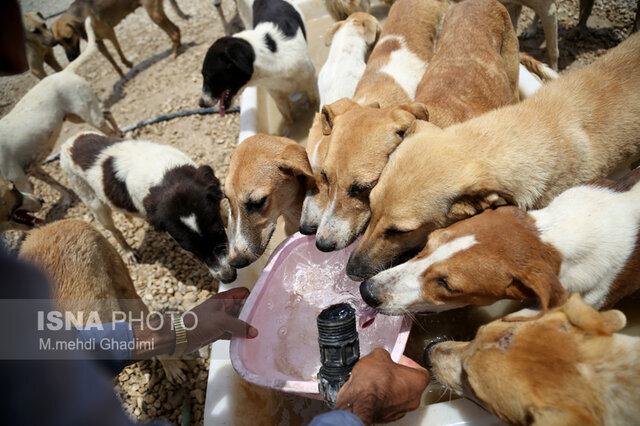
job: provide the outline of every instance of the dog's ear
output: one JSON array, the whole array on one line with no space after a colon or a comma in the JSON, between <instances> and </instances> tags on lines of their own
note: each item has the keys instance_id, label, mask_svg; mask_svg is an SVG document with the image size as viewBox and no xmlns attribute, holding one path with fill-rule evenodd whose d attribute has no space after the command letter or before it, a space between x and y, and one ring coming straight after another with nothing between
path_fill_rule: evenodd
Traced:
<instances>
[{"instance_id":1,"label":"dog's ear","mask_svg":"<svg viewBox=\"0 0 640 426\"><path fill-rule=\"evenodd\" d=\"M571 296L566 304L561 309L565 314L570 323L576 327L592 334L609 335L614 333L622 329L626 326L626 317L620 310L612 310L600 312L584 302L577 292Z\"/></svg>"},{"instance_id":2,"label":"dog's ear","mask_svg":"<svg viewBox=\"0 0 640 426\"><path fill-rule=\"evenodd\" d=\"M356 103L347 98L343 98L328 105L324 105L321 112L321 116L322 130L324 135L330 135L335 122L335 118L339 115L343 114Z\"/></svg>"},{"instance_id":3,"label":"dog's ear","mask_svg":"<svg viewBox=\"0 0 640 426\"><path fill-rule=\"evenodd\" d=\"M324 40L327 47L331 45L334 36L337 31L344 25L346 21L340 21L333 24L327 29Z\"/></svg>"},{"instance_id":4,"label":"dog's ear","mask_svg":"<svg viewBox=\"0 0 640 426\"><path fill-rule=\"evenodd\" d=\"M36 12L36 15L44 21L45 21L45 17L43 16L41 12L37 11L39 12Z\"/></svg>"},{"instance_id":5,"label":"dog's ear","mask_svg":"<svg viewBox=\"0 0 640 426\"><path fill-rule=\"evenodd\" d=\"M237 68L244 73L249 76L253 74L253 63L255 59L255 56L249 55L247 53L247 48L243 45L235 43L228 46L224 54L225 58Z\"/></svg>"},{"instance_id":6,"label":"dog's ear","mask_svg":"<svg viewBox=\"0 0 640 426\"><path fill-rule=\"evenodd\" d=\"M543 259L537 260L534 259L532 266L523 270L518 270L514 275L515 282L535 294L540 301L541 309L540 313L537 315L510 316L505 320L512 321L535 319L542 315L548 310L562 305L568 299L568 293L564 288L556 275L552 269Z\"/></svg>"},{"instance_id":7,"label":"dog's ear","mask_svg":"<svg viewBox=\"0 0 640 426\"><path fill-rule=\"evenodd\" d=\"M311 189L313 186L315 181L307 155L305 148L296 143L287 146L282 152L279 158L275 160L275 163L278 168L285 173L302 178L306 189Z\"/></svg>"},{"instance_id":8,"label":"dog's ear","mask_svg":"<svg viewBox=\"0 0 640 426\"><path fill-rule=\"evenodd\" d=\"M223 197L221 189L221 185L213 170L210 166L206 165L201 165L196 171L195 180L205 186L207 192L207 196L214 201L219 201Z\"/></svg>"},{"instance_id":9,"label":"dog's ear","mask_svg":"<svg viewBox=\"0 0 640 426\"><path fill-rule=\"evenodd\" d=\"M380 25L378 21L375 17L371 16L370 19L366 19L363 23L364 31L364 40L368 46L373 46L378 40L381 29Z\"/></svg>"},{"instance_id":10,"label":"dog's ear","mask_svg":"<svg viewBox=\"0 0 640 426\"><path fill-rule=\"evenodd\" d=\"M449 218L454 221L461 220L479 213L485 210L499 207L505 205L515 205L514 198L511 192L505 188L493 177L484 172L482 166L477 164L469 164L460 174L463 178L463 182L471 182L462 187L460 194L452 203L448 213Z\"/></svg>"},{"instance_id":11,"label":"dog's ear","mask_svg":"<svg viewBox=\"0 0 640 426\"><path fill-rule=\"evenodd\" d=\"M73 31L77 34L84 39L87 39L87 34L84 25L85 24L81 21L74 20L73 21L69 21L66 25Z\"/></svg>"},{"instance_id":12,"label":"dog's ear","mask_svg":"<svg viewBox=\"0 0 640 426\"><path fill-rule=\"evenodd\" d=\"M416 119L425 121L429 121L429 113L427 108L424 104L420 103L413 103L411 104L398 106L395 110L402 110L408 112L413 115Z\"/></svg>"}]
</instances>

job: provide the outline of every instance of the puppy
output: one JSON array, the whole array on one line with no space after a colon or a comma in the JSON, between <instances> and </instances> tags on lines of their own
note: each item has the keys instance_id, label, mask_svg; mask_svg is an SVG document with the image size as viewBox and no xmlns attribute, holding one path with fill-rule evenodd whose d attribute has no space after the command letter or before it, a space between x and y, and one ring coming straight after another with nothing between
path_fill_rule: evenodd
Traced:
<instances>
[{"instance_id":1,"label":"puppy","mask_svg":"<svg viewBox=\"0 0 640 426\"><path fill-rule=\"evenodd\" d=\"M112 221L112 208L125 214L145 218L156 230L168 232L183 249L191 252L207 266L215 277L223 282L232 282L236 276L236 271L227 263L227 241L220 214L220 203L222 196L220 184L212 169L206 165L198 167L189 157L175 148L150 142L110 138L96 133L85 132L68 139L61 148L61 166L67 177L72 188L103 226L111 232L125 252L127 261L131 264L136 262L135 253Z\"/></svg>"},{"instance_id":2,"label":"puppy","mask_svg":"<svg viewBox=\"0 0 640 426\"><path fill-rule=\"evenodd\" d=\"M104 44L103 39L107 39L111 41L121 59L122 63L129 67L133 65L125 56L121 49L114 30L115 26L140 6L144 7L152 21L162 29L169 37L173 44L173 52L176 57L180 46L180 29L168 19L164 11L162 0L75 0L52 26L53 35L63 48L69 61L73 61L80 53L80 38L87 39L82 24L87 17L92 17L97 40L98 49L111 64L121 77L126 77ZM174 0L169 1L179 16L186 17L180 10Z\"/></svg>"},{"instance_id":3,"label":"puppy","mask_svg":"<svg viewBox=\"0 0 640 426\"><path fill-rule=\"evenodd\" d=\"M425 246L429 232L478 213L488 208L509 204L525 209L541 208L566 189L598 177L605 177L640 152L640 41L640 35L633 36L590 65L546 84L533 96L517 104L507 106L445 129L440 129L430 123L418 122L389 160L370 196L371 221L348 262L347 271L352 278L366 279L385 269L409 259Z\"/></svg>"},{"instance_id":4,"label":"puppy","mask_svg":"<svg viewBox=\"0 0 640 426\"><path fill-rule=\"evenodd\" d=\"M351 15L358 12L368 12L370 8L370 0L324 0L325 7L334 20L339 21L345 20Z\"/></svg>"},{"instance_id":5,"label":"puppy","mask_svg":"<svg viewBox=\"0 0 640 426\"><path fill-rule=\"evenodd\" d=\"M24 170L29 169L39 179L45 182L61 193L63 205L70 205L72 197L68 190L45 172L40 166L41 162L52 150L60 133L64 119L74 122L85 122L106 133L113 135L120 135L119 128L109 113L103 113L98 100L87 81L76 73L78 68L86 62L96 49L95 37L88 18L86 25L89 36L89 45L85 51L62 71L45 78L32 88L0 122L0 177L12 181L20 192L30 194L34 191Z\"/></svg>"},{"instance_id":6,"label":"puppy","mask_svg":"<svg viewBox=\"0 0 640 426\"><path fill-rule=\"evenodd\" d=\"M315 110L318 100L317 84L314 67L309 54L304 23L301 12L290 3L284 0L255 0L252 5L253 29L218 39L208 50L202 67L203 83L201 99L199 103L201 107L211 106L219 102L221 115L228 109L236 95L246 86L264 86L271 96L285 121L293 122L294 113L289 95L295 92L301 92L305 94Z\"/></svg>"},{"instance_id":7,"label":"puppy","mask_svg":"<svg viewBox=\"0 0 640 426\"><path fill-rule=\"evenodd\" d=\"M350 98L354 95L356 87L365 70L367 60L372 49L378 38L380 31L380 25L376 18L367 13L357 12L349 16L346 20L335 23L328 28L325 37L325 44L331 47L326 61L318 74L318 84L320 96L320 106L332 103L342 98Z\"/></svg>"},{"instance_id":8,"label":"puppy","mask_svg":"<svg viewBox=\"0 0 640 426\"><path fill-rule=\"evenodd\" d=\"M582 302L578 295L573 295L566 304L553 310L537 320L514 322L497 320L481 328L472 342L449 341L435 344L428 351L427 362L434 377L452 390L477 402L508 424L529 425L611 425L634 424L640 416L640 389L637 385L640 374L640 365L637 361L637 355L640 350L640 338L614 333L625 327L626 319L622 312L615 310L600 312Z\"/></svg>"},{"instance_id":9,"label":"puppy","mask_svg":"<svg viewBox=\"0 0 640 426\"><path fill-rule=\"evenodd\" d=\"M114 312L121 312L131 319L147 318L149 310L137 293L128 271L114 247L92 226L80 220L64 220L55 222L31 232L22 244L19 257L42 270L49 279L56 306L59 310L73 313L76 317L88 319L90 312L97 312L101 322L105 323L114 321ZM181 369L187 367L179 360L170 360L159 357L167 378L173 382L183 383L187 378Z\"/></svg>"},{"instance_id":10,"label":"puppy","mask_svg":"<svg viewBox=\"0 0 640 426\"><path fill-rule=\"evenodd\" d=\"M304 147L287 138L258 134L243 141L231 155L228 175L225 184L225 194L229 201L230 208L228 225L229 245L229 264L235 268L243 268L258 259L264 252L276 227L279 216L284 216L286 234L290 235L298 231L303 200L308 187L313 185L313 176Z\"/></svg>"},{"instance_id":11,"label":"puppy","mask_svg":"<svg viewBox=\"0 0 640 426\"><path fill-rule=\"evenodd\" d=\"M639 288L640 242L637 230L640 224L640 169L635 169L620 183L602 179L566 190L543 209L525 212L513 206L499 207L455 223L447 228L433 231L424 250L408 262L382 272L361 284L363 299L385 313L402 313L406 311L441 311L467 305L489 305L501 299L523 299L533 295L539 297L543 310L560 305L569 293L579 293L587 303L598 309L609 308Z\"/></svg>"},{"instance_id":12,"label":"puppy","mask_svg":"<svg viewBox=\"0 0 640 426\"><path fill-rule=\"evenodd\" d=\"M63 70L57 61L52 49L57 43L51 31L46 25L45 19L40 12L28 12L23 15L23 23L25 32L25 36L27 59L31 73L40 80L48 76L44 69L45 62L56 72Z\"/></svg>"},{"instance_id":13,"label":"puppy","mask_svg":"<svg viewBox=\"0 0 640 426\"><path fill-rule=\"evenodd\" d=\"M34 225L43 223L42 220L30 214L39 211L42 206L42 201L29 194L24 194L17 190L12 183L4 179L0 178L0 232L11 230L27 230L32 229Z\"/></svg>"},{"instance_id":14,"label":"puppy","mask_svg":"<svg viewBox=\"0 0 640 426\"><path fill-rule=\"evenodd\" d=\"M391 7L389 15L352 100L345 98L323 107L320 120L315 124L321 126L323 135L328 138L327 152L321 167L314 173L318 192L328 192L329 203L324 211L316 233L316 246L323 251L340 250L354 241L364 228L368 219L368 194L375 183L390 154L402 140L403 132L417 119L427 119L426 112L420 105L398 106L410 103L415 97L416 89L433 54L433 47L440 21L446 10L446 5L435 0L400 0Z\"/></svg>"}]
</instances>

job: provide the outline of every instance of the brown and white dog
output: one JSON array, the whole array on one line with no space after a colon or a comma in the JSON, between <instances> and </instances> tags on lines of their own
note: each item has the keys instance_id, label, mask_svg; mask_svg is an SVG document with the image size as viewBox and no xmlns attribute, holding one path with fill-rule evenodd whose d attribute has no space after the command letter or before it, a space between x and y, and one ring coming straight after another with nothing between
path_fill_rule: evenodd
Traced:
<instances>
[{"instance_id":1,"label":"brown and white dog","mask_svg":"<svg viewBox=\"0 0 640 426\"><path fill-rule=\"evenodd\" d=\"M31 73L39 79L43 79L47 74L44 69L45 62L56 72L63 70L55 57L53 49L57 42L49 28L47 28L45 20L40 12L28 12L23 15L23 22L25 33L25 44L28 62Z\"/></svg>"},{"instance_id":2,"label":"brown and white dog","mask_svg":"<svg viewBox=\"0 0 640 426\"><path fill-rule=\"evenodd\" d=\"M40 210L42 206L42 200L37 199L31 195L21 193L10 181L0 178L0 232L11 230L29 230L35 225L43 221L29 214Z\"/></svg>"},{"instance_id":3,"label":"brown and white dog","mask_svg":"<svg viewBox=\"0 0 640 426\"><path fill-rule=\"evenodd\" d=\"M370 196L371 221L348 262L347 272L351 277L363 279L411 258L425 246L428 234L433 230L474 215L488 208L508 204L515 205L525 210L544 207L564 190L595 178L607 176L640 152L640 64L640 34L635 34L592 64L546 84L533 96L519 103L489 112L466 122L442 130L427 122L416 122L412 132L392 155Z\"/></svg>"},{"instance_id":4,"label":"brown and white dog","mask_svg":"<svg viewBox=\"0 0 640 426\"><path fill-rule=\"evenodd\" d=\"M400 314L406 312L442 311L468 305L489 305L501 299L524 299L531 296L539 298L543 310L562 304L569 293L579 293L587 303L598 309L612 308L620 299L640 289L640 169L636 169L620 182L601 179L566 190L543 209L526 212L514 206L505 206L486 211L431 233L426 247L419 255L407 262L386 270L367 280L360 286L364 300L386 314Z\"/></svg>"},{"instance_id":5,"label":"brown and white dog","mask_svg":"<svg viewBox=\"0 0 640 426\"><path fill-rule=\"evenodd\" d=\"M136 263L136 255L114 223L112 217L112 208L128 216L132 215L146 219L156 230L165 231L184 249L191 252L208 267L213 275L223 282L232 282L236 277L236 270L229 266L227 259L227 239L220 213L220 203L222 196L221 185L210 166L204 165L199 167L184 153L172 147L145 141L118 139L91 132L83 132L67 140L61 147L61 166L69 181L70 186L104 227L111 232L125 252L128 263Z\"/></svg>"},{"instance_id":6,"label":"brown and white dog","mask_svg":"<svg viewBox=\"0 0 640 426\"><path fill-rule=\"evenodd\" d=\"M103 39L110 40L120 57L122 63L129 67L133 65L125 56L121 49L114 30L115 26L127 16L141 6L144 7L152 21L162 29L169 37L173 44L173 52L177 57L180 44L180 29L169 20L164 11L162 0L75 0L52 26L53 35L64 49L69 61L73 61L80 53L80 39L86 39L87 37L83 27L83 23L87 17L91 17L97 38L98 49L111 64L121 77L124 78L124 74L111 55L104 44ZM172 6L180 16L186 17L180 10L174 0L169 0Z\"/></svg>"},{"instance_id":7,"label":"brown and white dog","mask_svg":"<svg viewBox=\"0 0 640 426\"><path fill-rule=\"evenodd\" d=\"M342 249L354 241L366 225L369 215L367 199L369 192L375 183L390 154L402 140L402 134L417 118L426 119L424 108L418 105L403 107L397 106L410 103L414 99L417 87L433 54L433 48L439 24L447 8L446 4L433 0L400 0L392 6L377 43L371 54L364 73L356 89L353 99L343 99L323 107L320 119L314 124L322 126L322 134L328 138L327 152L321 167L314 171L318 192L326 191L330 200L324 211L316 233L316 245L322 252Z\"/></svg>"},{"instance_id":8,"label":"brown and white dog","mask_svg":"<svg viewBox=\"0 0 640 426\"><path fill-rule=\"evenodd\" d=\"M279 217L283 216L285 224L285 234L290 235L299 229L303 199L308 188L314 185L313 176L305 150L306 149L288 138L258 134L241 142L231 156L228 175L225 182L225 194L229 202L228 234L229 238L229 264L235 268L243 268L258 259L265 251L275 229Z\"/></svg>"},{"instance_id":9,"label":"brown and white dog","mask_svg":"<svg viewBox=\"0 0 640 426\"><path fill-rule=\"evenodd\" d=\"M449 341L435 344L428 349L427 362L434 377L449 388L479 403L508 424L529 425L612 425L635 424L640 416L640 363L636 362L640 349L640 338L616 333L625 327L626 319L622 312L615 310L600 312L584 303L578 295L573 295L567 303L534 320L516 322L501 320L494 321L481 328L472 342Z\"/></svg>"},{"instance_id":10,"label":"brown and white dog","mask_svg":"<svg viewBox=\"0 0 640 426\"><path fill-rule=\"evenodd\" d=\"M62 220L32 231L22 244L19 257L42 270L48 278L52 288L52 294L58 309L73 313L78 318L89 319L89 312L97 312L101 322L106 323L114 321L114 312L121 312L128 318L140 319L147 316L149 310L137 293L128 271L116 250L97 230L87 223L77 220ZM167 376L173 382L184 382L186 378L182 370L185 366L180 360L159 358ZM81 317L78 312L84 313Z\"/></svg>"}]
</instances>

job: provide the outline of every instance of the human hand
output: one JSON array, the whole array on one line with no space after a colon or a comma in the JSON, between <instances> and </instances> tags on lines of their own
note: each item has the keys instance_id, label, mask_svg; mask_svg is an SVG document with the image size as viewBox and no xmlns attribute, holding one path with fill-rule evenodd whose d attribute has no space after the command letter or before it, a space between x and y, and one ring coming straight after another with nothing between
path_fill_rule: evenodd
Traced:
<instances>
[{"instance_id":1,"label":"human hand","mask_svg":"<svg viewBox=\"0 0 640 426\"><path fill-rule=\"evenodd\" d=\"M399 364L394 363L386 350L378 348L358 361L352 370L351 377L340 390L338 394L335 409L350 411L355 414L366 424L394 421L404 416L406 412L414 410L419 406L422 394L428 383L429 379L429 372L407 358L401 359Z\"/></svg>"}]
</instances>

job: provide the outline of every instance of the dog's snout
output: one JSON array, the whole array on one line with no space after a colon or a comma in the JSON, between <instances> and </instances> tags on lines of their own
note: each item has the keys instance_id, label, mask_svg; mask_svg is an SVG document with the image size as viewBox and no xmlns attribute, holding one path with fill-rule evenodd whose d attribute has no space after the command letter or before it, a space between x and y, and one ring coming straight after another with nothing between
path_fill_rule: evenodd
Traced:
<instances>
[{"instance_id":1,"label":"dog's snout","mask_svg":"<svg viewBox=\"0 0 640 426\"><path fill-rule=\"evenodd\" d=\"M236 278L237 277L237 273L236 269L232 268L225 268L217 273L218 277L219 280L223 283L229 283L233 282Z\"/></svg>"},{"instance_id":2,"label":"dog's snout","mask_svg":"<svg viewBox=\"0 0 640 426\"><path fill-rule=\"evenodd\" d=\"M240 256L235 256L231 255L229 258L229 265L233 267L238 269L243 268L249 265L250 264L250 260L248 258Z\"/></svg>"},{"instance_id":3,"label":"dog's snout","mask_svg":"<svg viewBox=\"0 0 640 426\"><path fill-rule=\"evenodd\" d=\"M39 197L37 197L37 201L41 204L45 204L43 203L45 202L43 198Z\"/></svg>"},{"instance_id":4,"label":"dog's snout","mask_svg":"<svg viewBox=\"0 0 640 426\"><path fill-rule=\"evenodd\" d=\"M199 107L204 108L208 106L205 100L202 97L200 98L198 103Z\"/></svg>"},{"instance_id":5,"label":"dog's snout","mask_svg":"<svg viewBox=\"0 0 640 426\"><path fill-rule=\"evenodd\" d=\"M436 340L431 342L426 346L424 354L424 362L427 369L431 371L433 366L432 367L431 356L431 350L438 344L442 342L438 340Z\"/></svg>"},{"instance_id":6,"label":"dog's snout","mask_svg":"<svg viewBox=\"0 0 640 426\"><path fill-rule=\"evenodd\" d=\"M335 242L320 238L321 239L316 239L316 247L321 251L325 252L329 252L334 251L336 247L336 243Z\"/></svg>"},{"instance_id":7,"label":"dog's snout","mask_svg":"<svg viewBox=\"0 0 640 426\"><path fill-rule=\"evenodd\" d=\"M363 299L368 305L374 308L378 307L382 302L376 298L371 289L373 283L369 280L363 282L360 286L360 292Z\"/></svg>"},{"instance_id":8,"label":"dog's snout","mask_svg":"<svg viewBox=\"0 0 640 426\"><path fill-rule=\"evenodd\" d=\"M371 270L368 266L368 258L363 255L357 255L356 251L352 252L346 267L346 271L348 276L353 280L358 281L362 281L369 278L374 275Z\"/></svg>"},{"instance_id":9,"label":"dog's snout","mask_svg":"<svg viewBox=\"0 0 640 426\"><path fill-rule=\"evenodd\" d=\"M316 234L317 230L317 226L315 226L312 224L303 222L300 226L300 233L304 235L312 235Z\"/></svg>"}]
</instances>

